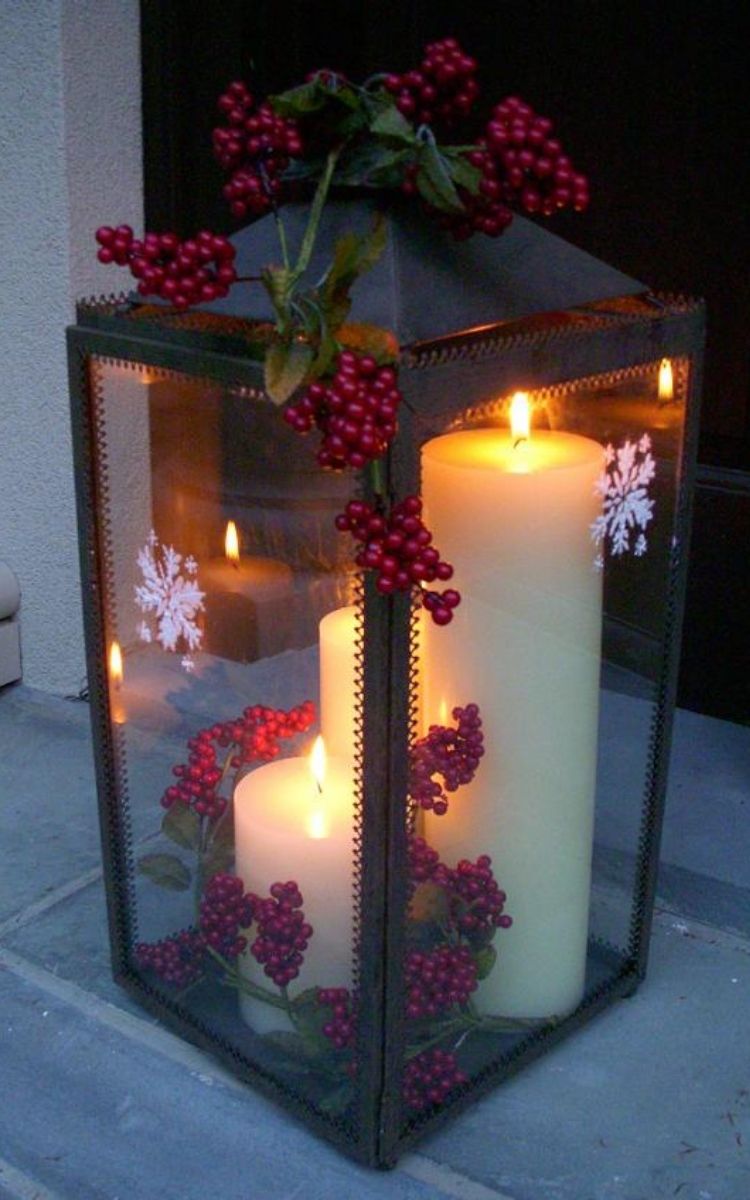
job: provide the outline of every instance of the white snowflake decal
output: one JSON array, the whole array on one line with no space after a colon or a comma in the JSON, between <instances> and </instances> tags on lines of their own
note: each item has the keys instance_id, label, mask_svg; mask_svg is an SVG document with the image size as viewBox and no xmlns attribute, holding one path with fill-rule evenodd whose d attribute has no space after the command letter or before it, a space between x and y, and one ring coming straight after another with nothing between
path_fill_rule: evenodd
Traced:
<instances>
[{"instance_id":1,"label":"white snowflake decal","mask_svg":"<svg viewBox=\"0 0 750 1200\"><path fill-rule=\"evenodd\" d=\"M181 664L186 671L194 671L195 665L190 653L200 647L203 634L195 619L204 608L204 593L198 586L196 560L190 556L183 561L183 556L171 546L160 543L156 534L152 529L145 545L138 553L137 562L143 577L143 584L135 586L135 602L146 617L138 626L138 635L143 642L150 642L155 638L164 649L171 652L182 652Z\"/></svg>"},{"instance_id":2,"label":"white snowflake decal","mask_svg":"<svg viewBox=\"0 0 750 1200\"><path fill-rule=\"evenodd\" d=\"M648 496L648 488L655 476L656 464L651 451L651 438L645 432L637 442L627 439L617 451L610 443L604 448L604 470L595 485L595 492L603 498L603 511L591 525L592 538L597 546L608 545L613 555L618 556L631 550L631 537L633 538L632 553L639 558L647 551L646 529L653 517L655 501ZM601 550L596 563L603 563Z\"/></svg>"}]
</instances>

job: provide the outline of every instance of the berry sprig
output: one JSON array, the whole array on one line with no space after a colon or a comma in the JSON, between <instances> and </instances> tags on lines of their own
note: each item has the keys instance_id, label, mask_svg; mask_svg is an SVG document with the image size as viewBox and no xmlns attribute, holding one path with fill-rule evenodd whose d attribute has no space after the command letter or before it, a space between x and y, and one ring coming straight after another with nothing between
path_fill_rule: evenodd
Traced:
<instances>
[{"instance_id":1,"label":"berry sprig","mask_svg":"<svg viewBox=\"0 0 750 1200\"><path fill-rule=\"evenodd\" d=\"M230 960L236 959L247 947L247 938L239 931L248 929L253 922L255 905L253 895L245 894L243 881L239 877L224 873L217 873L208 882L201 898L199 922L200 931L206 943L225 959Z\"/></svg>"},{"instance_id":2,"label":"berry sprig","mask_svg":"<svg viewBox=\"0 0 750 1200\"><path fill-rule=\"evenodd\" d=\"M284 410L284 418L298 433L307 434L315 426L323 434L317 460L321 467L339 470L348 466L359 469L385 453L397 431L397 412L402 397L397 385L397 373L393 366L379 366L372 356L343 351L338 357L332 379L314 381L298 400Z\"/></svg>"},{"instance_id":3,"label":"berry sprig","mask_svg":"<svg viewBox=\"0 0 750 1200\"><path fill-rule=\"evenodd\" d=\"M459 787L472 781L484 752L482 722L477 704L452 709L452 715L457 724L454 728L432 724L425 736L417 740L410 749L409 795L423 810L431 810L437 815L444 815L448 808L448 793L455 792ZM442 776L442 783L434 777Z\"/></svg>"},{"instance_id":4,"label":"berry sprig","mask_svg":"<svg viewBox=\"0 0 750 1200\"><path fill-rule=\"evenodd\" d=\"M585 176L575 171L559 140L551 136L553 129L552 121L535 113L532 107L517 97L507 98L494 108L485 135L487 150L501 171L500 185L507 200L518 198L523 209L530 214L541 213L548 217L559 209L571 207L578 212L585 210L589 201L588 181Z\"/></svg>"},{"instance_id":5,"label":"berry sprig","mask_svg":"<svg viewBox=\"0 0 750 1200\"><path fill-rule=\"evenodd\" d=\"M239 717L201 730L188 741L189 756L187 763L178 764L171 769L177 782L167 787L161 799L162 806L167 809L178 803L194 810L199 816L217 820L225 811L229 801L218 792L224 770L218 766L217 747L224 749L232 747L233 751L228 765L235 770L254 761L270 762L280 754L280 740L290 738L307 731L315 719L315 708L310 700L288 711L257 705L247 707Z\"/></svg>"},{"instance_id":6,"label":"berry sprig","mask_svg":"<svg viewBox=\"0 0 750 1200\"><path fill-rule=\"evenodd\" d=\"M460 934L468 937L470 941L494 932L496 928L509 929L514 921L504 910L506 894L498 885L491 868L491 857L482 854L474 863L467 859L460 860L455 868L449 871L446 884L449 900L451 922Z\"/></svg>"},{"instance_id":7,"label":"berry sprig","mask_svg":"<svg viewBox=\"0 0 750 1200\"><path fill-rule=\"evenodd\" d=\"M153 971L156 975L171 986L181 989L197 981L202 974L206 947L206 942L202 934L192 927L154 943L138 943L135 947L135 960L141 968Z\"/></svg>"},{"instance_id":8,"label":"berry sprig","mask_svg":"<svg viewBox=\"0 0 750 1200\"><path fill-rule=\"evenodd\" d=\"M454 610L460 602L460 594L452 588L439 593L423 587L437 580L446 581L453 576L453 566L440 558L439 552L432 544L432 535L421 519L423 505L420 497L411 495L393 506L389 514L361 500L349 501L344 512L336 517L336 527L341 532L349 532L363 547L355 557L357 565L377 572L376 588L382 595L390 595L397 591L406 592L416 585L423 586L422 602L436 624L447 625L452 619Z\"/></svg>"},{"instance_id":9,"label":"berry sprig","mask_svg":"<svg viewBox=\"0 0 750 1200\"><path fill-rule=\"evenodd\" d=\"M303 898L296 882L290 881L285 883L278 882L271 885L269 898L252 897L257 928L257 936L250 946L250 953L264 969L264 973L280 988L284 988L297 977L304 960L304 953L314 929L306 921L302 910Z\"/></svg>"},{"instance_id":10,"label":"berry sprig","mask_svg":"<svg viewBox=\"0 0 750 1200\"><path fill-rule=\"evenodd\" d=\"M389 73L384 80L385 88L395 96L396 106L403 115L418 124L437 124L449 129L470 113L479 91L476 78L477 62L473 57L465 53L456 39L449 37L425 46L422 60L419 67L402 74Z\"/></svg>"},{"instance_id":11,"label":"berry sprig","mask_svg":"<svg viewBox=\"0 0 750 1200\"><path fill-rule=\"evenodd\" d=\"M458 1064L454 1053L437 1048L419 1053L409 1061L404 1072L402 1090L403 1098L408 1107L415 1111L420 1111L431 1106L441 1104L455 1088L468 1083L468 1077Z\"/></svg>"},{"instance_id":12,"label":"berry sprig","mask_svg":"<svg viewBox=\"0 0 750 1200\"><path fill-rule=\"evenodd\" d=\"M232 175L222 191L232 214L238 220L257 217L266 213L282 200L283 186L282 177L292 160L303 155L303 145L296 121L277 115L267 100L259 104L243 81L235 81L229 85L217 103L226 123L215 128L212 135L214 154L220 166Z\"/></svg>"},{"instance_id":13,"label":"berry sprig","mask_svg":"<svg viewBox=\"0 0 750 1200\"><path fill-rule=\"evenodd\" d=\"M116 227L101 226L94 235L100 247L97 256L101 263L129 266L132 275L139 281L137 289L141 296L155 295L169 301L180 312L197 303L208 303L226 295L238 276L233 264L236 253L235 247L225 237L202 230L195 238L182 241L173 233L146 233L143 239L136 239L129 224Z\"/></svg>"},{"instance_id":14,"label":"berry sprig","mask_svg":"<svg viewBox=\"0 0 750 1200\"><path fill-rule=\"evenodd\" d=\"M322 1027L322 1032L331 1042L336 1049L340 1050L353 1048L356 1036L356 1004L348 988L318 988L317 997L319 1005L330 1009L330 1015Z\"/></svg>"},{"instance_id":15,"label":"berry sprig","mask_svg":"<svg viewBox=\"0 0 750 1200\"><path fill-rule=\"evenodd\" d=\"M478 986L476 961L466 946L443 945L430 952L414 950L407 954L405 965L407 996L406 1016L411 1019L434 1018L457 1006L464 1006Z\"/></svg>"}]
</instances>

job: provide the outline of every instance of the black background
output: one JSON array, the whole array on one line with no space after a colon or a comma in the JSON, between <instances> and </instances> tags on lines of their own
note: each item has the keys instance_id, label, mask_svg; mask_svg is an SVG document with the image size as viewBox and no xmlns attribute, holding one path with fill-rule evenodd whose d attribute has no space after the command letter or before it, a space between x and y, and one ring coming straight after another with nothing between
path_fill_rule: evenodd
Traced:
<instances>
[{"instance_id":1,"label":"black background","mask_svg":"<svg viewBox=\"0 0 750 1200\"><path fill-rule=\"evenodd\" d=\"M737 720L750 721L750 625L748 618L750 503L750 258L748 250L750 95L745 6L733 0L648 3L638 0L501 0L492 4L439 0L359 5L337 0L291 0L287 3L245 0L142 0L146 228L192 232L204 226L232 231L220 193L222 179L209 150L217 96L230 79L247 78L260 95L299 82L309 70L327 65L359 79L376 70L401 70L418 63L423 43L452 33L480 61L483 106L516 92L553 121L569 155L592 182L592 205L584 216L563 214L551 224L555 232L657 289L706 297L709 323L699 471L680 692L681 704Z\"/></svg>"}]
</instances>

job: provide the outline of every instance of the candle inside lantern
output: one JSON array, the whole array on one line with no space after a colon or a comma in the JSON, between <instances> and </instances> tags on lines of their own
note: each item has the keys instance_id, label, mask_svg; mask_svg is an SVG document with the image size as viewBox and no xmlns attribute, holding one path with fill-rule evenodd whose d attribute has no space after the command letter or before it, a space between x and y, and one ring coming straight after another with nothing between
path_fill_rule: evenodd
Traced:
<instances>
[{"instance_id":1,"label":"candle inside lantern","mask_svg":"<svg viewBox=\"0 0 750 1200\"><path fill-rule=\"evenodd\" d=\"M126 717L122 694L122 689L124 676L122 651L118 640L113 640L110 646L108 661L108 670L110 690L110 712L113 723L120 725L125 723Z\"/></svg>"},{"instance_id":2,"label":"candle inside lantern","mask_svg":"<svg viewBox=\"0 0 750 1200\"><path fill-rule=\"evenodd\" d=\"M352 763L337 757L326 757L322 738L318 738L310 756L277 760L252 771L239 782L234 795L236 869L247 891L266 897L275 882L295 881L302 895L304 915L313 930L298 978L288 986L291 997L308 987L350 987L352 974L353 902L353 869L352 850L354 802ZM285 1012L241 993L240 1006L243 1018L257 1033L293 1028ZM239 960L240 973L247 980L272 991L278 990L247 948Z\"/></svg>"},{"instance_id":3,"label":"candle inside lantern","mask_svg":"<svg viewBox=\"0 0 750 1200\"><path fill-rule=\"evenodd\" d=\"M480 705L486 748L474 781L451 795L446 815L426 814L425 837L449 864L488 853L514 922L497 937L499 962L477 991L479 1009L508 1016L546 1017L571 1011L584 994L597 736L601 625L601 577L594 571L590 527L601 505L593 487L602 467L602 447L592 440L561 432L530 432L522 401L517 401L512 431L484 428L448 434L428 442L423 449L423 487L426 517L442 555L453 564L462 602L451 625L439 628L425 621L425 722L437 722L442 711L472 702Z\"/></svg>"},{"instance_id":4,"label":"candle inside lantern","mask_svg":"<svg viewBox=\"0 0 750 1200\"><path fill-rule=\"evenodd\" d=\"M674 389L673 368L670 360L665 358L661 360L658 376L658 397L661 402L667 402L672 400L674 395Z\"/></svg>"},{"instance_id":5,"label":"candle inside lantern","mask_svg":"<svg viewBox=\"0 0 750 1200\"><path fill-rule=\"evenodd\" d=\"M353 756L356 744L355 731L356 701L356 650L358 635L356 606L350 605L332 611L321 620L319 628L320 662L320 699L321 727L327 746L332 754L348 757Z\"/></svg>"},{"instance_id":6,"label":"candle inside lantern","mask_svg":"<svg viewBox=\"0 0 750 1200\"><path fill-rule=\"evenodd\" d=\"M205 647L210 652L226 658L247 662L282 651L290 645L291 608L278 604L281 599L291 599L293 592L293 575L289 565L267 557L241 555L237 524L230 519L225 529L223 557L212 559L200 568L201 584L208 590Z\"/></svg>"}]
</instances>

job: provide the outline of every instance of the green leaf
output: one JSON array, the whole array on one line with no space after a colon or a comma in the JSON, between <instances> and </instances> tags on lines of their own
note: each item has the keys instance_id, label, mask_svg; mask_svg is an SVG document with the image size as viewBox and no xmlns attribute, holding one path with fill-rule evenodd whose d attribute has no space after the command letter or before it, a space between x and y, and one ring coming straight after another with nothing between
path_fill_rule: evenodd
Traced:
<instances>
[{"instance_id":1,"label":"green leaf","mask_svg":"<svg viewBox=\"0 0 750 1200\"><path fill-rule=\"evenodd\" d=\"M453 182L457 185L462 187L473 195L477 195L482 177L482 171L467 160L461 152L450 148L443 148L441 152Z\"/></svg>"},{"instance_id":2,"label":"green leaf","mask_svg":"<svg viewBox=\"0 0 750 1200\"><path fill-rule=\"evenodd\" d=\"M477 971L477 978L480 980L487 978L493 969L497 959L497 953L492 945L486 945L478 951L474 953L474 959Z\"/></svg>"},{"instance_id":3,"label":"green leaf","mask_svg":"<svg viewBox=\"0 0 750 1200\"><path fill-rule=\"evenodd\" d=\"M328 100L328 91L321 86L318 80L312 80L279 94L269 97L269 101L274 111L279 115L287 117L299 117L318 111L325 106Z\"/></svg>"},{"instance_id":4,"label":"green leaf","mask_svg":"<svg viewBox=\"0 0 750 1200\"><path fill-rule=\"evenodd\" d=\"M443 157L433 140L422 140L419 158L419 169L416 179L417 186L422 196L432 206L441 211L452 213L461 213L465 211L452 179L448 163Z\"/></svg>"},{"instance_id":5,"label":"green leaf","mask_svg":"<svg viewBox=\"0 0 750 1200\"><path fill-rule=\"evenodd\" d=\"M343 289L348 291L356 279L374 266L382 254L387 240L387 231L384 217L379 214L370 230L366 234L361 236L351 232L345 234L335 243L333 261L325 277L322 289L324 295L333 297Z\"/></svg>"},{"instance_id":6,"label":"green leaf","mask_svg":"<svg viewBox=\"0 0 750 1200\"><path fill-rule=\"evenodd\" d=\"M191 872L175 855L156 853L142 856L138 862L138 869L140 873L146 876L160 886L172 891L184 891L189 888L191 880Z\"/></svg>"},{"instance_id":7,"label":"green leaf","mask_svg":"<svg viewBox=\"0 0 750 1200\"><path fill-rule=\"evenodd\" d=\"M370 129L373 134L381 138L411 147L419 144L415 129L402 113L398 109L394 102L381 110L370 125Z\"/></svg>"},{"instance_id":8,"label":"green leaf","mask_svg":"<svg viewBox=\"0 0 750 1200\"><path fill-rule=\"evenodd\" d=\"M274 266L265 268L261 272L261 280L270 298L279 323L283 326L289 321L289 304L298 276L297 272L289 268Z\"/></svg>"},{"instance_id":9,"label":"green leaf","mask_svg":"<svg viewBox=\"0 0 750 1200\"><path fill-rule=\"evenodd\" d=\"M275 404L282 405L304 381L313 360L313 349L309 344L295 341L290 343L282 342L273 343L267 350L265 362L265 390Z\"/></svg>"},{"instance_id":10,"label":"green leaf","mask_svg":"<svg viewBox=\"0 0 750 1200\"><path fill-rule=\"evenodd\" d=\"M369 139L346 153L339 161L334 176L334 183L345 186L359 186L385 188L399 186L403 178L405 166L414 159L414 150L410 148L397 149L382 142Z\"/></svg>"},{"instance_id":11,"label":"green leaf","mask_svg":"<svg viewBox=\"0 0 750 1200\"><path fill-rule=\"evenodd\" d=\"M346 1080L320 1100L318 1106L320 1110L331 1115L338 1115L344 1112L352 1103L355 1097L354 1081Z\"/></svg>"},{"instance_id":12,"label":"green leaf","mask_svg":"<svg viewBox=\"0 0 750 1200\"><path fill-rule=\"evenodd\" d=\"M194 811L181 803L177 802L168 809L162 821L162 832L175 843L184 848L193 850L198 849L200 842L200 819Z\"/></svg>"}]
</instances>

